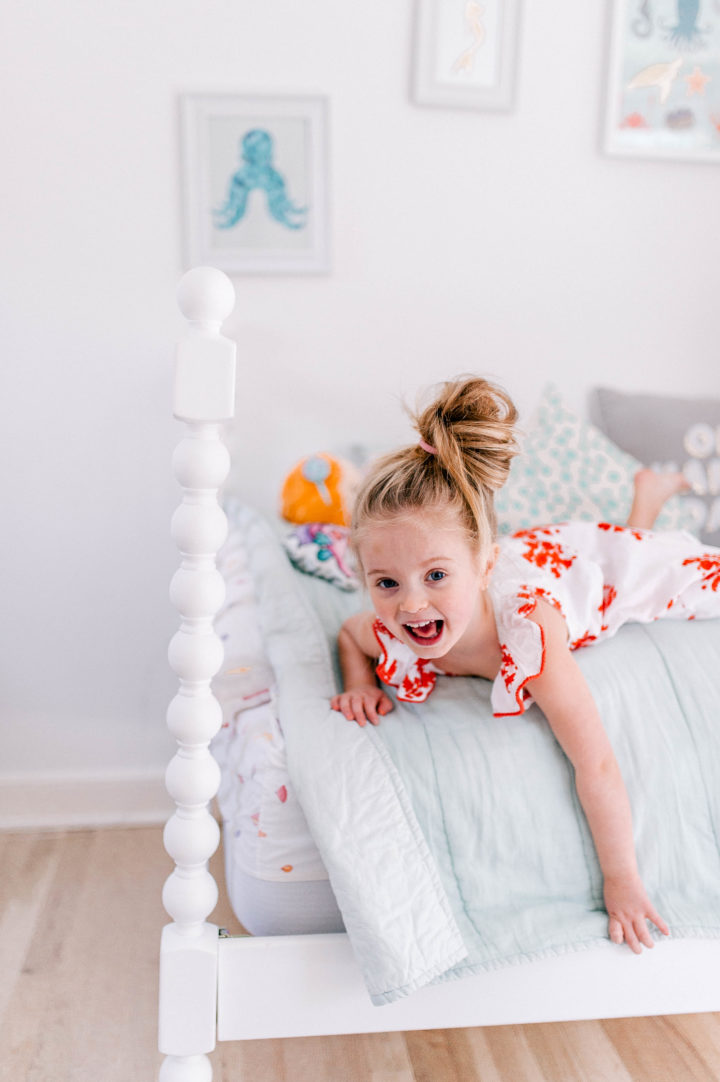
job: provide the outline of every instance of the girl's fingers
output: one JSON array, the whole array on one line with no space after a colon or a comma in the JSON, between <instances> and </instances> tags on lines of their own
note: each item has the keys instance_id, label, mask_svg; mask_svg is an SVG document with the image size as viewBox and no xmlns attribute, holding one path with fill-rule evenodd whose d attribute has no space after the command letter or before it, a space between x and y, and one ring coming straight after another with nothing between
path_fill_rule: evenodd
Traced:
<instances>
[{"instance_id":1,"label":"girl's fingers","mask_svg":"<svg viewBox=\"0 0 720 1082\"><path fill-rule=\"evenodd\" d=\"M617 918L610 918L608 928L610 938L612 942L620 944L624 942L637 954L641 953L643 945L649 949L654 948L655 944L649 929L645 915L632 921L628 920L622 921ZM647 919L651 920L663 934L669 935L669 928L665 922L654 909L650 908L647 914Z\"/></svg>"},{"instance_id":2,"label":"girl's fingers","mask_svg":"<svg viewBox=\"0 0 720 1082\"><path fill-rule=\"evenodd\" d=\"M617 918L610 918L609 923L609 934L612 941L619 944L626 942L634 953L641 953L642 949L632 924L630 921L622 921Z\"/></svg>"},{"instance_id":3,"label":"girl's fingers","mask_svg":"<svg viewBox=\"0 0 720 1082\"><path fill-rule=\"evenodd\" d=\"M629 922L623 927L625 939L628 945L634 953L639 954L643 951L632 924Z\"/></svg>"},{"instance_id":4,"label":"girl's fingers","mask_svg":"<svg viewBox=\"0 0 720 1082\"><path fill-rule=\"evenodd\" d=\"M382 695L376 702L369 697L366 700L365 696L345 693L341 693L334 696L330 701L331 708L342 713L347 720L355 721L363 727L368 721L375 725L379 725L381 716L393 710L392 702L386 695Z\"/></svg>"},{"instance_id":5,"label":"girl's fingers","mask_svg":"<svg viewBox=\"0 0 720 1082\"><path fill-rule=\"evenodd\" d=\"M378 725L380 720L376 711L374 704L369 701L365 706L365 712L369 721L374 725Z\"/></svg>"},{"instance_id":6,"label":"girl's fingers","mask_svg":"<svg viewBox=\"0 0 720 1082\"><path fill-rule=\"evenodd\" d=\"M611 941L618 944L622 943L624 939L624 933L620 921L615 918L610 918L608 928Z\"/></svg>"},{"instance_id":7,"label":"girl's fingers","mask_svg":"<svg viewBox=\"0 0 720 1082\"><path fill-rule=\"evenodd\" d=\"M670 932L669 927L660 915L651 906L648 911L648 917L663 934L669 936Z\"/></svg>"},{"instance_id":8,"label":"girl's fingers","mask_svg":"<svg viewBox=\"0 0 720 1082\"><path fill-rule=\"evenodd\" d=\"M339 697L339 704L338 708L345 718L346 720L353 721L355 720L354 708L351 700L343 695Z\"/></svg>"},{"instance_id":9,"label":"girl's fingers","mask_svg":"<svg viewBox=\"0 0 720 1082\"><path fill-rule=\"evenodd\" d=\"M646 948L651 949L654 947L654 942L651 936L645 917L643 916L635 921L634 927L637 937Z\"/></svg>"},{"instance_id":10,"label":"girl's fingers","mask_svg":"<svg viewBox=\"0 0 720 1082\"><path fill-rule=\"evenodd\" d=\"M363 709L364 705L362 696L353 696L351 699L351 705L352 711L351 715L361 727L365 725L367 720Z\"/></svg>"}]
</instances>

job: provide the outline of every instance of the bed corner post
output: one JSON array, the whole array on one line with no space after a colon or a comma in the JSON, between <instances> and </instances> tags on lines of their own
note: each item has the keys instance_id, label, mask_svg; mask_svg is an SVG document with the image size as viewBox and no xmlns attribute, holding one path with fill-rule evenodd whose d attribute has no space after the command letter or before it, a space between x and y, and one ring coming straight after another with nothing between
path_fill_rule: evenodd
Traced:
<instances>
[{"instance_id":1,"label":"bed corner post","mask_svg":"<svg viewBox=\"0 0 720 1082\"><path fill-rule=\"evenodd\" d=\"M186 433L174 451L174 471L184 493L172 520L172 535L181 553L180 566L172 579L170 594L182 621L169 646L169 663L179 679L179 689L168 710L167 723L179 746L166 774L167 788L177 807L165 828L164 846L177 865L163 887L163 903L173 922L163 929L160 972L159 1049L166 1057L160 1071L160 1082L210 1082L213 1073L207 1054L215 1047L217 983L217 927L205 922L217 902L217 887L207 865L219 842L219 827L207 807L219 786L219 769L208 748L221 723L221 709L211 690L211 681L223 662L223 647L213 628L213 619L224 599L224 584L214 561L227 533L227 520L217 500L217 491L227 476L230 460L219 429L234 413L235 345L220 334L221 323L232 311L235 299L232 283L220 270L200 266L188 272L179 283L178 302L188 324L177 348L173 415L186 424Z\"/></svg>"}]
</instances>

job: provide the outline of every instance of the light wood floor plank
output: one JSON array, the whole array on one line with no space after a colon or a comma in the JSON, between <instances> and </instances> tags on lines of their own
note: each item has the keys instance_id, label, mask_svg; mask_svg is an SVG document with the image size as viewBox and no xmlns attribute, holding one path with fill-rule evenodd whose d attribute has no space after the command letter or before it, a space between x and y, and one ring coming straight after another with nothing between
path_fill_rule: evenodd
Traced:
<instances>
[{"instance_id":1,"label":"light wood floor plank","mask_svg":"<svg viewBox=\"0 0 720 1082\"><path fill-rule=\"evenodd\" d=\"M555 1082L635 1082L623 1064L619 1054L599 1023L595 1021L579 1021L567 1023L542 1024L523 1027L528 1043L546 1079Z\"/></svg>"},{"instance_id":2,"label":"light wood floor plank","mask_svg":"<svg viewBox=\"0 0 720 1082\"><path fill-rule=\"evenodd\" d=\"M59 848L46 838L29 835L20 837L15 844L8 846L5 838L0 846L0 866L4 870L0 880L0 972L2 979L0 986L0 1024L4 1018L33 937L36 933L40 913L44 905L59 859Z\"/></svg>"},{"instance_id":3,"label":"light wood floor plank","mask_svg":"<svg viewBox=\"0 0 720 1082\"><path fill-rule=\"evenodd\" d=\"M160 901L161 885L172 869L158 827L0 837L0 940L5 1010L0 1013L0 1079L4 1082L118 1082L156 1079L161 1059L156 1049L158 956L160 929L168 920ZM720 1014L422 1032L246 1042L221 1045L213 1055L214 1082L717 1082L720 1078ZM217 853L210 865L220 886L220 899L212 920L234 931L243 930L231 911L223 884L221 855Z\"/></svg>"},{"instance_id":4,"label":"light wood floor plank","mask_svg":"<svg viewBox=\"0 0 720 1082\"><path fill-rule=\"evenodd\" d=\"M129 1078L153 1077L160 1061L155 1049L157 1022L157 951L163 915L159 897L163 877L156 854L150 862L144 831L104 831L50 836L59 850L58 865L21 972L14 986L12 1010L7 1013L0 1039L9 1078L37 1082L82 1082L95 1078L108 1082L125 1082Z\"/></svg>"},{"instance_id":5,"label":"light wood floor plank","mask_svg":"<svg viewBox=\"0 0 720 1082\"><path fill-rule=\"evenodd\" d=\"M221 1046L213 1056L216 1074L215 1082L237 1082L241 1080L269 1082L378 1082L415 1082L416 1077L409 1062L403 1034L373 1034L277 1040L237 1042Z\"/></svg>"},{"instance_id":6,"label":"light wood floor plank","mask_svg":"<svg viewBox=\"0 0 720 1082\"><path fill-rule=\"evenodd\" d=\"M332 1072L335 1067L332 1045L321 1037L308 1037L281 1041L283 1068L282 1078L289 1081L294 1078L314 1077L319 1082L332 1082Z\"/></svg>"},{"instance_id":7,"label":"light wood floor plank","mask_svg":"<svg viewBox=\"0 0 720 1082\"><path fill-rule=\"evenodd\" d=\"M601 1024L617 1049L634 1082L718 1082L720 1062L716 1060L712 1067L695 1046L691 1045L684 1039L677 1039L677 1030L666 1017L606 1020Z\"/></svg>"},{"instance_id":8,"label":"light wood floor plank","mask_svg":"<svg viewBox=\"0 0 720 1082\"><path fill-rule=\"evenodd\" d=\"M283 1049L279 1041L253 1040L220 1044L212 1057L214 1072L213 1082L244 1082L248 1080L267 1080L267 1082L287 1082Z\"/></svg>"},{"instance_id":9,"label":"light wood floor plank","mask_svg":"<svg viewBox=\"0 0 720 1082\"><path fill-rule=\"evenodd\" d=\"M456 1046L462 1046L463 1052L458 1054L458 1060L463 1063L464 1078L473 1082L478 1078L485 1082L503 1082L504 1078L501 1066L496 1063L491 1044L491 1036L501 1027L487 1028L459 1029L452 1032L452 1038Z\"/></svg>"},{"instance_id":10,"label":"light wood floor plank","mask_svg":"<svg viewBox=\"0 0 720 1082\"><path fill-rule=\"evenodd\" d=\"M666 1027L675 1035L674 1039L682 1041L700 1057L710 1073L714 1072L715 1077L720 1078L720 1014L702 1014L698 1015L684 1015L672 1016L665 1019ZM720 973L717 978L720 982Z\"/></svg>"},{"instance_id":11,"label":"light wood floor plank","mask_svg":"<svg viewBox=\"0 0 720 1082\"><path fill-rule=\"evenodd\" d=\"M402 1033L364 1035L361 1039L364 1044L368 1067L367 1082L414 1082L414 1076L405 1038Z\"/></svg>"},{"instance_id":12,"label":"light wood floor plank","mask_svg":"<svg viewBox=\"0 0 720 1082\"><path fill-rule=\"evenodd\" d=\"M416 1082L463 1082L463 1076L458 1073L458 1064L454 1055L450 1031L440 1030L428 1030L406 1033L405 1039L412 1068Z\"/></svg>"},{"instance_id":13,"label":"light wood floor plank","mask_svg":"<svg viewBox=\"0 0 720 1082\"><path fill-rule=\"evenodd\" d=\"M81 969L82 948L75 935L76 889L82 883L88 856L87 840L79 836L56 835L54 839L57 863L19 974L14 984L11 1009L6 1013L0 1033L0 1046L5 1051L8 1078L21 1078L29 1082L40 1082L45 1077L68 1078L68 1059L73 1051L64 1039L63 1012L67 991L62 980L62 960L64 950L70 951L73 967ZM28 885L20 883L18 893L22 898Z\"/></svg>"},{"instance_id":14,"label":"light wood floor plank","mask_svg":"<svg viewBox=\"0 0 720 1082\"><path fill-rule=\"evenodd\" d=\"M512 1025L508 1026L486 1027L482 1032L497 1068L501 1082L547 1082L528 1042L529 1026ZM472 1082L478 1082L473 1077ZM483 1076L477 1075L478 1080Z\"/></svg>"}]
</instances>

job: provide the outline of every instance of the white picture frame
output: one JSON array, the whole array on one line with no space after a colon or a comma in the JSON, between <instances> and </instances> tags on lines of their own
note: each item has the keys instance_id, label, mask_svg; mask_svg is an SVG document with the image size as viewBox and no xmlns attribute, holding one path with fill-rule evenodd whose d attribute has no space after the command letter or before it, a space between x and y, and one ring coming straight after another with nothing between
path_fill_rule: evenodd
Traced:
<instances>
[{"instance_id":1,"label":"white picture frame","mask_svg":"<svg viewBox=\"0 0 720 1082\"><path fill-rule=\"evenodd\" d=\"M517 48L521 0L417 0L412 88L412 96L416 104L476 110L511 110L514 103Z\"/></svg>"},{"instance_id":2,"label":"white picture frame","mask_svg":"<svg viewBox=\"0 0 720 1082\"><path fill-rule=\"evenodd\" d=\"M232 274L292 274L325 273L329 271L327 152L327 98L320 96L279 96L240 94L185 94L181 99L184 248L185 266L210 265Z\"/></svg>"},{"instance_id":3,"label":"white picture frame","mask_svg":"<svg viewBox=\"0 0 720 1082\"><path fill-rule=\"evenodd\" d=\"M680 3L676 0L615 0L612 10L603 146L608 155L696 162L720 162L720 18L703 3Z\"/></svg>"}]
</instances>

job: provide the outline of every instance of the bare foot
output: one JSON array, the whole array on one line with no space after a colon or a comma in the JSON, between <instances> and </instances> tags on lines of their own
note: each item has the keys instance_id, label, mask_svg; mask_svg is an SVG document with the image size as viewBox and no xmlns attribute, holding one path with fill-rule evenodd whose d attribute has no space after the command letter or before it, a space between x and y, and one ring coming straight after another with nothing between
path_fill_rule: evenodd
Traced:
<instances>
[{"instance_id":1,"label":"bare foot","mask_svg":"<svg viewBox=\"0 0 720 1082\"><path fill-rule=\"evenodd\" d=\"M643 468L637 472L634 478L634 498L627 525L633 527L643 529L651 529L664 505L669 498L691 487L682 472L658 472L648 468Z\"/></svg>"}]
</instances>

